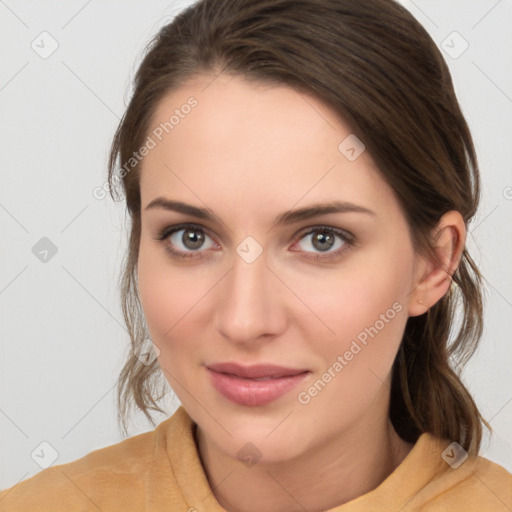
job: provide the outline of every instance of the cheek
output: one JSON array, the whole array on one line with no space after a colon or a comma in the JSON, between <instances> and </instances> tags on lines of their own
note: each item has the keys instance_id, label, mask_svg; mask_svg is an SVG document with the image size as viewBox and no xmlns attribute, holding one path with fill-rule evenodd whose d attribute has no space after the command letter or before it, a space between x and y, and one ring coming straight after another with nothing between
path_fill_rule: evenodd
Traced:
<instances>
[{"instance_id":1,"label":"cheek","mask_svg":"<svg viewBox=\"0 0 512 512\"><path fill-rule=\"evenodd\" d=\"M187 313L200 301L201 291L198 286L193 286L189 274L172 265L168 260L164 250L149 248L142 243L139 254L138 267L138 286L140 300L150 333L154 342L164 351L168 343L167 338L175 338L174 334L179 328L181 319L186 320Z\"/></svg>"},{"instance_id":2,"label":"cheek","mask_svg":"<svg viewBox=\"0 0 512 512\"><path fill-rule=\"evenodd\" d=\"M408 283L406 277L407 259L387 265L380 255L375 254L375 258L362 261L340 273L322 288L323 293L309 294L313 310L318 311L323 321L334 332L315 343L310 341L310 351L321 358L317 360L314 377L300 389L297 398L300 404L312 404L315 409L332 418L333 432L339 428L340 417L347 425L364 412L366 408L382 390L396 355L407 319L407 308L405 302L408 291ZM302 414L311 414L307 405ZM306 335L309 340L314 340L314 336Z\"/></svg>"},{"instance_id":3,"label":"cheek","mask_svg":"<svg viewBox=\"0 0 512 512\"><path fill-rule=\"evenodd\" d=\"M201 341L205 337L199 334L208 330L208 323L211 318L210 304L211 298L210 293L221 276L218 271L208 267L208 265L182 266L171 261L164 249L151 247L143 241L140 248L138 264L138 285L140 301L152 341L160 348L159 362L162 368L172 374L177 374L193 359L200 356Z\"/></svg>"},{"instance_id":4,"label":"cheek","mask_svg":"<svg viewBox=\"0 0 512 512\"><path fill-rule=\"evenodd\" d=\"M384 247L367 252L364 257L352 259L352 263L335 275L326 276L325 282L319 280L316 293L309 293L308 298L311 309L319 312L319 316L332 332L322 342L325 359L324 363L328 364L347 351L353 352L346 355L351 359L356 352L358 360L370 364L375 360L381 361L380 369L391 364L398 348L407 319L407 297L410 290L410 278L412 266L412 249L406 245L400 250Z\"/></svg>"}]
</instances>

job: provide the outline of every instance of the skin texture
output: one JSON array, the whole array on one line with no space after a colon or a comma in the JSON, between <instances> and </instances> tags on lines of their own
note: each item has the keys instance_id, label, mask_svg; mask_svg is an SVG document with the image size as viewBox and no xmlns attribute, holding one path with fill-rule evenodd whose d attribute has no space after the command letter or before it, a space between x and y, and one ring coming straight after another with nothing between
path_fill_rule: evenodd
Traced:
<instances>
[{"instance_id":1,"label":"skin texture","mask_svg":"<svg viewBox=\"0 0 512 512\"><path fill-rule=\"evenodd\" d=\"M457 211L444 214L437 228L437 250L442 266L414 252L406 220L392 191L380 175L366 150L352 163L337 148L352 131L320 100L287 87L249 82L240 77L199 75L167 96L156 111L152 126L157 126L192 96L199 102L143 159L141 174L142 226L138 268L139 293L152 340L160 350L159 361L165 376L197 426L196 441L205 471L219 503L229 511L326 510L376 488L396 467L411 449L395 432L388 418L390 372L408 317L422 314L448 291L451 271L457 266L465 240L465 224ZM245 364L269 363L311 371L298 387L268 405L253 407L237 405L224 398L211 385L204 365L229 361ZM298 393L307 391L367 327L372 326L395 304L395 314L307 405L299 402ZM283 226L272 226L280 212L335 200L350 202L372 210L373 215L355 212L329 214ZM327 254L313 244L312 226L344 229L355 238L352 246L336 236L330 254L345 244L345 251L335 258L314 259ZM144 209L158 195L212 210L218 219L211 221L159 208ZM183 230L162 241L156 240L161 229L188 221L205 229L204 246L192 250L182 243ZM235 250L250 235L264 250L254 262L248 264ZM260 459L250 467L238 459L237 452L250 441L257 448ZM165 246L194 256L190 258L172 258Z\"/></svg>"}]
</instances>

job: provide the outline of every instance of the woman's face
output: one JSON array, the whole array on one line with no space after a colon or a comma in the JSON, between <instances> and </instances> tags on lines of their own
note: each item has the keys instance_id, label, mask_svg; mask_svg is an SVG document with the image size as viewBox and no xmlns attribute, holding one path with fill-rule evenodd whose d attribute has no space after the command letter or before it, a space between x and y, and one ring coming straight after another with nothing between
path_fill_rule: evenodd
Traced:
<instances>
[{"instance_id":1,"label":"woman's face","mask_svg":"<svg viewBox=\"0 0 512 512\"><path fill-rule=\"evenodd\" d=\"M288 460L338 437L354 434L361 425L387 421L390 371L409 315L410 295L423 268L413 249L408 226L389 185L381 178L364 147L321 101L287 87L250 83L239 77L202 75L165 97L154 116L141 171L142 226L138 270L140 297L153 343L158 347L161 369L184 406L206 437L228 456L242 458L247 454L268 461ZM340 211L310 215L313 208L337 203ZM190 205L190 211L176 211L162 206L165 200ZM275 365L286 369L253 369L252 365ZM215 366L232 362L243 368Z\"/></svg>"}]
</instances>

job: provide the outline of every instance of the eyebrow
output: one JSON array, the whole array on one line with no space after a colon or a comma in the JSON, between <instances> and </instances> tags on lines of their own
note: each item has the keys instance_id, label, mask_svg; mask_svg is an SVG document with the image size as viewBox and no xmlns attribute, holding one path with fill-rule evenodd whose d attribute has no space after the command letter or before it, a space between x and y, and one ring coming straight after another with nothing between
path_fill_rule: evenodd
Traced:
<instances>
[{"instance_id":1,"label":"eyebrow","mask_svg":"<svg viewBox=\"0 0 512 512\"><path fill-rule=\"evenodd\" d=\"M348 202L333 201L328 203L318 204L293 210L286 211L279 214L274 222L273 227L285 225L310 219L322 215L333 213L345 213L352 212L365 214L375 216L375 212L365 207ZM215 221L218 217L211 209L197 207L183 202L167 199L163 197L157 197L150 202L144 209L147 210L160 208L169 211L173 211L190 215L202 220Z\"/></svg>"}]
</instances>

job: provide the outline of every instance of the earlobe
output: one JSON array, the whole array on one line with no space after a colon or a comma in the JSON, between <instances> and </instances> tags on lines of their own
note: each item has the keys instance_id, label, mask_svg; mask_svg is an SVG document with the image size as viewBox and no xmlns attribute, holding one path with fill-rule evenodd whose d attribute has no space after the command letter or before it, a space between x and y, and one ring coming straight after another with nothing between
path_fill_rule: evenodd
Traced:
<instances>
[{"instance_id":1,"label":"earlobe","mask_svg":"<svg viewBox=\"0 0 512 512\"><path fill-rule=\"evenodd\" d=\"M409 297L409 306L408 310L409 316L417 316L424 313L444 296L450 288L452 277L458 266L464 249L466 237L466 230L465 223L460 213L456 211L449 211L442 216L433 233L435 259L431 259L423 267L422 275L417 282Z\"/></svg>"}]
</instances>

